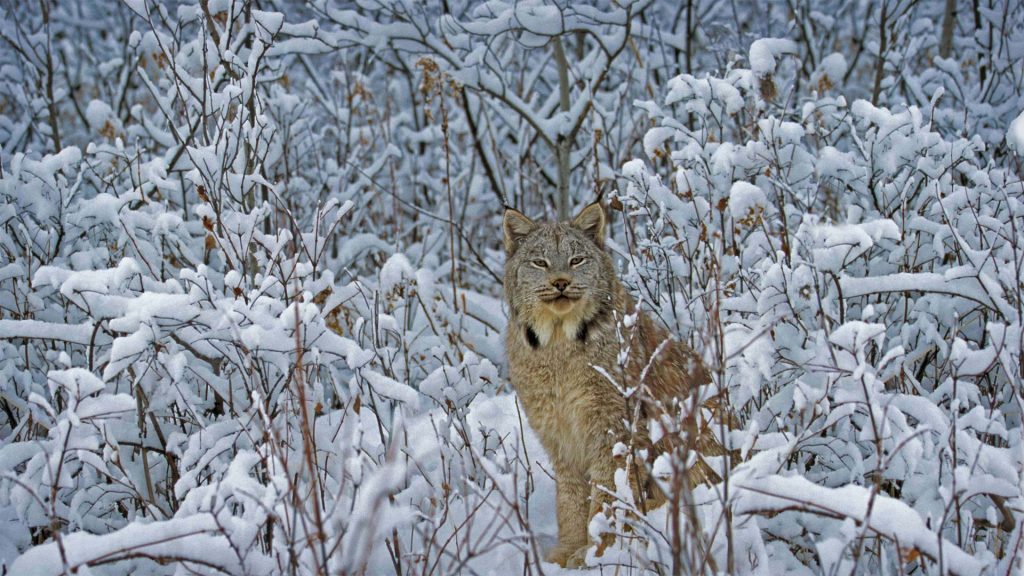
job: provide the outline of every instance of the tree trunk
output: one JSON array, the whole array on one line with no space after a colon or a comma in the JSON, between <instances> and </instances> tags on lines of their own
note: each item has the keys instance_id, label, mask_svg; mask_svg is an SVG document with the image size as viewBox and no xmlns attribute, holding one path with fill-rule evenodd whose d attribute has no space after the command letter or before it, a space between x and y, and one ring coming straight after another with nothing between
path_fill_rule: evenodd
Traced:
<instances>
[{"instance_id":1,"label":"tree trunk","mask_svg":"<svg viewBox=\"0 0 1024 576\"><path fill-rule=\"evenodd\" d=\"M956 4L956 0L946 0L939 47L939 53L941 57L946 58L950 56L952 49L953 32L955 26Z\"/></svg>"},{"instance_id":2,"label":"tree trunk","mask_svg":"<svg viewBox=\"0 0 1024 576\"><path fill-rule=\"evenodd\" d=\"M557 136L555 150L558 163L558 187L556 200L558 220L567 220L569 216L569 190L571 142L567 134L562 133ZM560 37L556 36L553 40L554 59L558 70L560 89L560 108L563 113L567 113L570 109L570 90L568 68L568 64Z\"/></svg>"}]
</instances>

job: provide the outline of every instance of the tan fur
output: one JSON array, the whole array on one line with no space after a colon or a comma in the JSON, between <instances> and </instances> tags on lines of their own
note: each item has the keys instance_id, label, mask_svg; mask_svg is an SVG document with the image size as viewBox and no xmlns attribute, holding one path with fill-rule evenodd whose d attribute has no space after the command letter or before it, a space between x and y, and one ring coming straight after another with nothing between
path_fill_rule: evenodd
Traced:
<instances>
[{"instance_id":1,"label":"tan fur","mask_svg":"<svg viewBox=\"0 0 1024 576\"><path fill-rule=\"evenodd\" d=\"M649 363L643 383L650 399L643 408L648 417L677 398L683 401L695 387L710 381L699 357L684 344L670 340L668 334L642 313L633 328L619 328L631 352L623 371L616 362L621 346L616 331L625 315L635 313L635 305L615 275L613 262L603 248L605 213L598 203L585 208L571 223L535 223L514 210L506 210L504 224L506 252L505 291L511 312L506 340L511 381L520 398L529 421L552 460L556 477L559 543L547 558L562 565L581 566L589 543L587 529L590 519L609 499L596 486L614 487L613 472L623 464L612 459L612 448L616 442L630 443L626 423L632 419L623 394L594 367L600 368L626 386L636 387ZM633 446L648 450L650 462L659 447L651 445L644 425L632 437ZM569 281L564 293L573 299L550 300L559 294L553 283ZM696 481L705 480L713 475L705 464L696 474ZM634 476L633 485L642 491L648 479ZM634 475L643 476L642 465Z\"/></svg>"}]
</instances>

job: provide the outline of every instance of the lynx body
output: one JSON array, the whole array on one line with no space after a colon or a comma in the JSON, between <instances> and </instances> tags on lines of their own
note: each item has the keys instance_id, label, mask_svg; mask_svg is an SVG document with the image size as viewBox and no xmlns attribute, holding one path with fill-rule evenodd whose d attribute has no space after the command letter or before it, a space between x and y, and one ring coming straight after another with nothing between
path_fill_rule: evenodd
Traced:
<instances>
[{"instance_id":1,"label":"lynx body","mask_svg":"<svg viewBox=\"0 0 1024 576\"><path fill-rule=\"evenodd\" d=\"M626 423L633 420L626 399L609 377L629 386L637 386L642 378L648 397L660 406L670 405L673 398L685 399L693 388L710 380L698 356L690 348L673 340L647 316L640 313L631 329L619 328L623 317L635 313L635 304L617 278L611 258L604 249L605 213L599 203L585 208L571 223L536 223L514 210L506 210L503 225L507 256L504 284L510 315L506 340L511 382L520 398L529 422L552 460L557 484L558 545L548 554L548 560L566 566L581 566L590 542L587 528L590 520L608 500L599 486L614 488L614 471L624 464L611 456L615 442L629 442ZM644 426L632 435L632 445L654 455ZM617 357L625 345L631 351L624 369L617 364ZM646 478L634 477L635 486L645 486Z\"/></svg>"}]
</instances>

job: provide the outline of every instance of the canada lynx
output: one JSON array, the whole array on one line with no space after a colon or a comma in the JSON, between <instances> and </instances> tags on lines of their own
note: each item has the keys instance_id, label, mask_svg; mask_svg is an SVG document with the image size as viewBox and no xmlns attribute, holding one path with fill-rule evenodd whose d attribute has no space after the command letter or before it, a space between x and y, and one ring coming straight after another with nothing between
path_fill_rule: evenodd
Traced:
<instances>
[{"instance_id":1,"label":"canada lynx","mask_svg":"<svg viewBox=\"0 0 1024 576\"><path fill-rule=\"evenodd\" d=\"M614 444L628 440L625 423L631 420L625 397L608 379L623 375L626 386L637 386L641 379L652 402L670 404L673 398L685 399L694 387L709 382L709 375L693 350L671 339L642 312L630 328L619 326L624 317L635 312L635 304L617 279L611 258L604 249L606 214L598 202L583 209L570 223L535 223L518 211L506 209L503 224L506 253L504 288L510 311L506 339L511 381L521 400L528 419L552 460L557 484L558 545L548 554L548 560L566 566L582 566L589 543L588 522L610 500L597 486L614 489L614 471L622 465L612 454ZM634 447L652 448L644 425L632 437ZM616 359L626 345L631 351L624 370L620 370ZM647 480L637 477L643 467L639 465L633 479L636 486L644 486ZM714 475L702 464L708 472L698 472L696 481Z\"/></svg>"}]
</instances>

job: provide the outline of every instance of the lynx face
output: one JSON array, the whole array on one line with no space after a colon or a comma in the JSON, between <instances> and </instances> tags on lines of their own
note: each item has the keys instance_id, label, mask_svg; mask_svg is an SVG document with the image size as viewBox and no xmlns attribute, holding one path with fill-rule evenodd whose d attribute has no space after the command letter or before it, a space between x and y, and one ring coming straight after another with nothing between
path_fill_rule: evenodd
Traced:
<instances>
[{"instance_id":1,"label":"lynx face","mask_svg":"<svg viewBox=\"0 0 1024 576\"><path fill-rule=\"evenodd\" d=\"M534 349L559 338L585 340L587 323L609 306L614 285L614 270L610 259L603 248L605 216L600 204L592 204L583 210L571 223L536 223L515 210L506 210L503 224L507 257L505 276L505 289L512 315L526 326L524 336Z\"/></svg>"}]
</instances>

